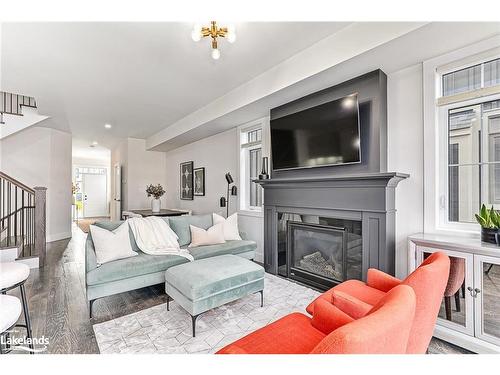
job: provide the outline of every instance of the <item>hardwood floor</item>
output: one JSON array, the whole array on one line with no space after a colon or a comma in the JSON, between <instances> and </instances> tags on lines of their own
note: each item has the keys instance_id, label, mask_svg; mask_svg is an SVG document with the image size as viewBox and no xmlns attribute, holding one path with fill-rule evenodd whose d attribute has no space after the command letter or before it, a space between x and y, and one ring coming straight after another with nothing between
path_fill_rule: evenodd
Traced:
<instances>
[{"instance_id":1,"label":"hardwood floor","mask_svg":"<svg viewBox=\"0 0 500 375\"><path fill-rule=\"evenodd\" d=\"M99 353L93 330L92 324L112 319L167 302L162 284L100 299L95 302L93 308L94 319L88 320L88 307L85 296L84 271L84 246L86 235L81 230L74 226L72 239L48 243L46 265L43 269L36 269L32 270L26 285L34 337L44 336L49 339L48 353L68 354L73 353ZM429 348L429 353L466 353L468 351L434 338ZM14 295L19 292L15 290Z\"/></svg>"}]
</instances>

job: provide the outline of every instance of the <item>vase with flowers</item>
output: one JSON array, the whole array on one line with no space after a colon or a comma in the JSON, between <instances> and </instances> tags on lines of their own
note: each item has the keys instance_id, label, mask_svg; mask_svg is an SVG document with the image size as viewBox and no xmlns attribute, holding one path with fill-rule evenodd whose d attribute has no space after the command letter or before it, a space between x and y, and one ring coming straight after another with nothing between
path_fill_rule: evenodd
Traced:
<instances>
[{"instance_id":1,"label":"vase with flowers","mask_svg":"<svg viewBox=\"0 0 500 375\"><path fill-rule=\"evenodd\" d=\"M152 213L156 213L160 212L161 208L161 203L160 199L165 193L165 191L163 187L159 184L155 185L151 184L147 186L146 191L148 197L153 197L153 198L151 202Z\"/></svg>"}]
</instances>

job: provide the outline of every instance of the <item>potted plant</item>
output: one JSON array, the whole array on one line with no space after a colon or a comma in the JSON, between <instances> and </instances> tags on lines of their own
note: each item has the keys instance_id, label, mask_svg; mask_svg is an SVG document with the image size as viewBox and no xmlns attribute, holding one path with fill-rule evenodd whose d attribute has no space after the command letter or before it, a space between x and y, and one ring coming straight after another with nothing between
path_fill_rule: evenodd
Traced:
<instances>
[{"instance_id":1,"label":"potted plant","mask_svg":"<svg viewBox=\"0 0 500 375\"><path fill-rule=\"evenodd\" d=\"M495 210L494 210L493 206L488 210L483 203L479 214L475 214L476 220L480 224L481 228L481 241L492 243L497 243L496 237L499 232L500 224L500 214Z\"/></svg>"},{"instance_id":2,"label":"potted plant","mask_svg":"<svg viewBox=\"0 0 500 375\"><path fill-rule=\"evenodd\" d=\"M156 212L154 213L160 212L161 208L161 203L160 199L165 193L165 191L161 185L159 184L155 186L155 185L150 184L146 189L147 196L150 197L152 196L153 198L151 202L152 212Z\"/></svg>"}]
</instances>

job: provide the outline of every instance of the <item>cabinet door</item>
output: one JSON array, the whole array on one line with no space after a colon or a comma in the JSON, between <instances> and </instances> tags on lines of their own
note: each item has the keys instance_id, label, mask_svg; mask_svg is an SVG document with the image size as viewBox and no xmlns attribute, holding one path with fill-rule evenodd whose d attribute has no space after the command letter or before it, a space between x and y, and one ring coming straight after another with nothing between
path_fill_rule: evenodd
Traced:
<instances>
[{"instance_id":1,"label":"cabinet door","mask_svg":"<svg viewBox=\"0 0 500 375\"><path fill-rule=\"evenodd\" d=\"M475 311L476 313L475 326L476 337L500 346L500 258L478 255L474 255L474 288L472 294L476 296L475 301Z\"/></svg>"},{"instance_id":2,"label":"cabinet door","mask_svg":"<svg viewBox=\"0 0 500 375\"><path fill-rule=\"evenodd\" d=\"M474 334L474 303L473 298L468 288L473 288L473 255L465 253L422 246L416 246L416 261L415 266L417 267L430 255L435 252L440 251L446 253L450 258L450 270L448 282L446 287L438 316L438 324L467 334L473 336Z\"/></svg>"}]
</instances>

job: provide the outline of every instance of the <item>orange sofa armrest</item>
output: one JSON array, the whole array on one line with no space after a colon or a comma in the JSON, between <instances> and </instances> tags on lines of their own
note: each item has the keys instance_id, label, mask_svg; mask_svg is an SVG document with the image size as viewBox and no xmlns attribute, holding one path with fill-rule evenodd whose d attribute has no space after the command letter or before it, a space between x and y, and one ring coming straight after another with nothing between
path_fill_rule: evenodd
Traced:
<instances>
[{"instance_id":1,"label":"orange sofa armrest","mask_svg":"<svg viewBox=\"0 0 500 375\"><path fill-rule=\"evenodd\" d=\"M332 301L333 305L354 319L358 319L364 317L373 307L373 306L358 299L346 293L339 291L333 291L332 297Z\"/></svg>"},{"instance_id":2,"label":"orange sofa armrest","mask_svg":"<svg viewBox=\"0 0 500 375\"><path fill-rule=\"evenodd\" d=\"M315 304L314 309L314 314L311 322L312 326L327 335L342 326L353 321L354 319L329 302L320 298Z\"/></svg>"},{"instance_id":3,"label":"orange sofa armrest","mask_svg":"<svg viewBox=\"0 0 500 375\"><path fill-rule=\"evenodd\" d=\"M370 268L367 273L367 285L373 288L377 289L381 291L386 292L401 284L401 280L376 269Z\"/></svg>"}]
</instances>

